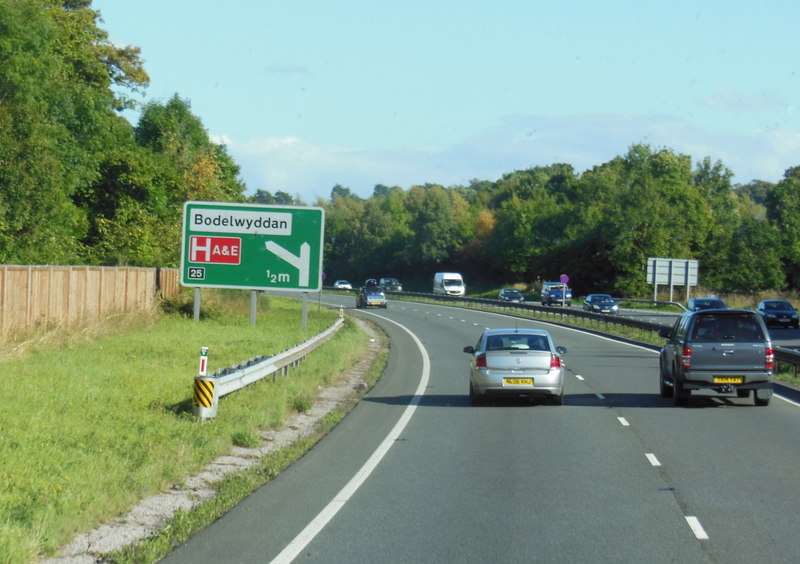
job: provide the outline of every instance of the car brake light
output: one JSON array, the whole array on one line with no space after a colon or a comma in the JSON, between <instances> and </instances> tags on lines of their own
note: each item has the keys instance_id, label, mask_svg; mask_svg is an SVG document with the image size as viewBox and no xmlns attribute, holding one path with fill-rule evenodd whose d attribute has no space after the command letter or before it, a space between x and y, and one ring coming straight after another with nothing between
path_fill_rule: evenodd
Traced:
<instances>
[{"instance_id":1,"label":"car brake light","mask_svg":"<svg viewBox=\"0 0 800 564\"><path fill-rule=\"evenodd\" d=\"M481 353L483 354L479 354L476 358L476 367L479 368L486 368L487 366L486 357L485 353Z\"/></svg>"},{"instance_id":2,"label":"car brake light","mask_svg":"<svg viewBox=\"0 0 800 564\"><path fill-rule=\"evenodd\" d=\"M550 369L551 368L560 368L561 366L561 361L560 357L556 355L551 353Z\"/></svg>"},{"instance_id":3,"label":"car brake light","mask_svg":"<svg viewBox=\"0 0 800 564\"><path fill-rule=\"evenodd\" d=\"M682 351L681 359L681 363L683 368L691 368L691 357L692 351L690 347L684 347Z\"/></svg>"},{"instance_id":4,"label":"car brake light","mask_svg":"<svg viewBox=\"0 0 800 564\"><path fill-rule=\"evenodd\" d=\"M765 352L765 370L774 370L774 349L771 347L766 347Z\"/></svg>"}]
</instances>

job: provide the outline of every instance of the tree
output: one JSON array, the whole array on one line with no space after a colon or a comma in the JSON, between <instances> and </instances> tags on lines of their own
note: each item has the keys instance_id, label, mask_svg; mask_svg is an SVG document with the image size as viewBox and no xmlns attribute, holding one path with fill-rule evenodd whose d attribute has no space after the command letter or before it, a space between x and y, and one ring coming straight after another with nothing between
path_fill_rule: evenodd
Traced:
<instances>
[{"instance_id":1,"label":"tree","mask_svg":"<svg viewBox=\"0 0 800 564\"><path fill-rule=\"evenodd\" d=\"M111 83L127 86L141 85L147 81L135 51L116 50L96 24L97 13L89 9L88 1L74 0L60 3L43 0L0 0L0 95L0 260L5 262L60 263L73 261L81 252L81 240L90 228L86 213L71 200L79 189L96 181L99 175L98 163L107 146L108 134L116 117L112 109L120 104L109 89Z\"/></svg>"},{"instance_id":2,"label":"tree","mask_svg":"<svg viewBox=\"0 0 800 564\"><path fill-rule=\"evenodd\" d=\"M484 208L474 211L474 224L471 230L474 235L465 242L459 254L463 264L469 265L473 273L480 273L480 277L486 280L495 279L505 281L504 271L498 268L496 257L492 256L488 243L494 238L494 233L497 223L496 212Z\"/></svg>"},{"instance_id":3,"label":"tree","mask_svg":"<svg viewBox=\"0 0 800 564\"><path fill-rule=\"evenodd\" d=\"M784 178L778 182L773 191L767 197L767 212L769 217L774 223L781 235L780 242L781 256L785 272L790 285L795 288L800 287L800 166L788 169L784 174Z\"/></svg>"},{"instance_id":4,"label":"tree","mask_svg":"<svg viewBox=\"0 0 800 564\"><path fill-rule=\"evenodd\" d=\"M261 204L275 204L275 198L270 191L259 189L251 196L250 200L252 203Z\"/></svg>"},{"instance_id":5,"label":"tree","mask_svg":"<svg viewBox=\"0 0 800 564\"><path fill-rule=\"evenodd\" d=\"M456 251L465 242L469 221L466 202L459 195L450 193L440 185L429 185L425 187L415 186L409 192L409 200L410 226L413 236L409 253L416 253L418 263L432 267L439 264L451 262Z\"/></svg>"},{"instance_id":6,"label":"tree","mask_svg":"<svg viewBox=\"0 0 800 564\"><path fill-rule=\"evenodd\" d=\"M732 292L742 292L751 294L770 289L781 289L785 287L786 281L782 268L780 257L780 236L776 229L764 220L748 217L741 222L734 231L730 244L726 249L725 258L727 262L727 268L715 277L716 286Z\"/></svg>"},{"instance_id":7,"label":"tree","mask_svg":"<svg viewBox=\"0 0 800 564\"><path fill-rule=\"evenodd\" d=\"M592 280L590 269L596 269L604 285L620 294L632 296L644 294L649 290L643 268L648 257L661 256L680 258L693 258L699 242L704 240L710 219L706 203L693 184L690 158L664 149L655 152L647 145L633 145L625 157L619 157L583 175L572 221L569 228L569 238L573 243L569 253L581 260L570 265L570 272L578 272L588 280Z\"/></svg>"},{"instance_id":8,"label":"tree","mask_svg":"<svg viewBox=\"0 0 800 564\"><path fill-rule=\"evenodd\" d=\"M734 191L730 181L733 173L719 162L713 163L707 157L695 166L694 183L698 191L705 200L710 216L710 220L704 239L697 244L696 255L702 266L701 282L704 286L716 289L724 287L722 281L731 267L727 260L728 250L734 242L735 234L743 219L740 204L741 200Z\"/></svg>"},{"instance_id":9,"label":"tree","mask_svg":"<svg viewBox=\"0 0 800 564\"><path fill-rule=\"evenodd\" d=\"M338 196L344 198L356 197L351 191L348 187L343 186L337 183L331 190L331 200Z\"/></svg>"},{"instance_id":10,"label":"tree","mask_svg":"<svg viewBox=\"0 0 800 564\"><path fill-rule=\"evenodd\" d=\"M326 207L325 222L325 271L334 278L357 279L363 279L366 275L366 265L363 260L364 252L366 245L366 233L363 222L365 211L365 201L354 196L347 191L340 190L333 193L331 200Z\"/></svg>"},{"instance_id":11,"label":"tree","mask_svg":"<svg viewBox=\"0 0 800 564\"><path fill-rule=\"evenodd\" d=\"M413 272L417 259L416 253L411 252L413 241L413 234L410 224L412 217L408 207L408 201L407 194L399 187L388 188L382 191L376 185L374 197L385 217L388 232L384 242L384 249L381 255L386 271L406 278Z\"/></svg>"},{"instance_id":12,"label":"tree","mask_svg":"<svg viewBox=\"0 0 800 564\"><path fill-rule=\"evenodd\" d=\"M736 191L742 196L746 195L752 199L756 203L765 206L771 193L776 184L760 180L754 180L746 184L735 186Z\"/></svg>"},{"instance_id":13,"label":"tree","mask_svg":"<svg viewBox=\"0 0 800 564\"><path fill-rule=\"evenodd\" d=\"M239 170L224 148L211 142L199 119L191 113L188 103L175 95L167 104L150 103L145 107L135 130L120 125L113 130L116 134L106 155L100 161L102 169L100 179L81 191L76 199L91 219L91 229L84 240L87 248L86 255L103 264L177 266L180 256L181 225L183 205L188 200L215 201L244 201L244 186L237 178Z\"/></svg>"},{"instance_id":14,"label":"tree","mask_svg":"<svg viewBox=\"0 0 800 564\"><path fill-rule=\"evenodd\" d=\"M73 198L77 205L86 211L90 227L82 241L84 246L83 257L89 264L157 266L176 266L179 258L178 249L174 243L180 236L179 227L170 223L176 221L167 188L177 181L163 169L161 161L149 150L138 145L135 141L132 127L121 117L114 130L115 136L99 163L99 180L79 190Z\"/></svg>"},{"instance_id":15,"label":"tree","mask_svg":"<svg viewBox=\"0 0 800 564\"><path fill-rule=\"evenodd\" d=\"M546 272L560 267L542 264L542 258L548 256L553 245L558 245L559 234L549 228L552 218L560 214L556 199L541 188L527 199L523 199L515 195L503 202L500 208L494 215L496 222L492 234L486 246L495 263L495 270L507 279L524 280L547 276Z\"/></svg>"},{"instance_id":16,"label":"tree","mask_svg":"<svg viewBox=\"0 0 800 564\"><path fill-rule=\"evenodd\" d=\"M173 167L175 176L181 180L175 188L179 193L170 195L177 201L194 200L217 201L243 201L244 184L238 179L239 168L228 155L225 147L211 142L207 132L199 119L191 113L189 102L175 95L165 104L151 103L145 106L136 128L136 138L138 143L163 157L165 167Z\"/></svg>"}]
</instances>

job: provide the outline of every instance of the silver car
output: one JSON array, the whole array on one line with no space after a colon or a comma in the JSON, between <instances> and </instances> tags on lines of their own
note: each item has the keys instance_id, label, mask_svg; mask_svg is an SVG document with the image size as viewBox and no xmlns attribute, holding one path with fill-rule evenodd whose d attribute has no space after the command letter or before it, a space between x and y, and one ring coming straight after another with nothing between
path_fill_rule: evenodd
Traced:
<instances>
[{"instance_id":1,"label":"silver car","mask_svg":"<svg viewBox=\"0 0 800 564\"><path fill-rule=\"evenodd\" d=\"M542 329L489 329L482 334L475 346L467 346L463 350L471 355L469 392L471 403L477 406L490 397L504 397L527 399L547 399L557 405L562 405L564 397L564 364L560 356L567 352L566 348L555 345L549 333Z\"/></svg>"}]
</instances>

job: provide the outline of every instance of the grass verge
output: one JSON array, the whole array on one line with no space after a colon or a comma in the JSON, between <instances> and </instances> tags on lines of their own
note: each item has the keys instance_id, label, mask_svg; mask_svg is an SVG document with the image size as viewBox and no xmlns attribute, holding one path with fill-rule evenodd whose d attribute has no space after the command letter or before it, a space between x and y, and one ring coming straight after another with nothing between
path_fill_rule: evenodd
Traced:
<instances>
[{"instance_id":1,"label":"grass verge","mask_svg":"<svg viewBox=\"0 0 800 564\"><path fill-rule=\"evenodd\" d=\"M160 532L145 541L108 555L106 559L116 564L146 564L157 562L197 531L206 527L229 511L254 491L268 482L301 457L342 420L358 401L355 397L350 403L341 405L322 419L314 435L306 439L298 441L263 458L257 466L234 474L225 479L219 484L217 497L191 511L179 511ZM387 354L385 349L364 377L370 387L378 380L386 364Z\"/></svg>"},{"instance_id":2,"label":"grass verge","mask_svg":"<svg viewBox=\"0 0 800 564\"><path fill-rule=\"evenodd\" d=\"M365 335L353 322L347 322L334 338L289 372L289 377L263 381L221 399L217 418L201 423L192 416L192 388L201 346L209 347L209 372L239 363L255 356L278 353L321 332L332 324L339 312L309 306L306 329L301 327L301 305L297 300L260 296L255 327L249 324L249 297L243 293L210 292L204 296L204 315L200 323L185 315L185 303L169 315L151 311L148 315L120 316L75 336L73 330L56 339L48 328L48 340L34 339L29 345L0 360L0 367L7 379L0 418L0 481L0 562L12 564L34 561L39 555L51 555L78 534L127 511L138 500L158 492L200 468L236 444L248 443L263 430L280 427L290 410L303 407L316 391L359 360L365 347Z\"/></svg>"}]
</instances>

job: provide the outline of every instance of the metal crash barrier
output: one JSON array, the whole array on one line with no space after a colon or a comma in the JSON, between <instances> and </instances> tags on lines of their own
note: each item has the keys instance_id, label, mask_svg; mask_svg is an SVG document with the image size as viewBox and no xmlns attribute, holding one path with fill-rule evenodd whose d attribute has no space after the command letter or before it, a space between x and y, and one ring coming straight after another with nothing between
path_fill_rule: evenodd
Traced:
<instances>
[{"instance_id":1,"label":"metal crash barrier","mask_svg":"<svg viewBox=\"0 0 800 564\"><path fill-rule=\"evenodd\" d=\"M222 369L209 376L206 373L208 365L208 347L201 347L200 368L194 382L193 405L193 415L203 420L215 417L218 411L219 398L238 390L267 376L274 375L280 371L285 375L289 367L296 365L312 351L326 342L344 325L344 317L339 317L329 328L299 345L273 356L262 356L251 359L240 365Z\"/></svg>"}]
</instances>

